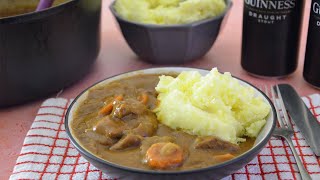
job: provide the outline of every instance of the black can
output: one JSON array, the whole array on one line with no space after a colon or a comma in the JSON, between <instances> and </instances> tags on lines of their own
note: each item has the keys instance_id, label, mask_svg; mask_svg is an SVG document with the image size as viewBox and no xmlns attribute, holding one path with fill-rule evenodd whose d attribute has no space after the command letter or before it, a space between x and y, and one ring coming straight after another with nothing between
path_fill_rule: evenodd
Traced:
<instances>
[{"instance_id":1,"label":"black can","mask_svg":"<svg viewBox=\"0 0 320 180\"><path fill-rule=\"evenodd\" d=\"M297 67L300 36L303 10L304 4L304 0L244 0L243 23L242 51L241 64L244 70L254 75L268 77L281 77L286 76L294 72Z\"/></svg>"},{"instance_id":2,"label":"black can","mask_svg":"<svg viewBox=\"0 0 320 180\"><path fill-rule=\"evenodd\" d=\"M303 75L306 81L313 85L320 88L320 40L320 0L313 0L311 6L309 25L307 43L304 68Z\"/></svg>"}]
</instances>

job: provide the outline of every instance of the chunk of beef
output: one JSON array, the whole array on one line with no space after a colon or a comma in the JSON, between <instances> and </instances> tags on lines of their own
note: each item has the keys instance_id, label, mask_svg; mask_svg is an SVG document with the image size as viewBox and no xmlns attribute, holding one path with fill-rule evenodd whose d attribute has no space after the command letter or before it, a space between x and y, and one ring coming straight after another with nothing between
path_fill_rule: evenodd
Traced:
<instances>
[{"instance_id":1,"label":"chunk of beef","mask_svg":"<svg viewBox=\"0 0 320 180\"><path fill-rule=\"evenodd\" d=\"M117 143L110 147L110 150L123 150L133 148L139 146L143 138L141 136L133 134L129 134L120 139Z\"/></svg>"},{"instance_id":2,"label":"chunk of beef","mask_svg":"<svg viewBox=\"0 0 320 180\"><path fill-rule=\"evenodd\" d=\"M132 113L138 115L145 113L148 109L142 103L137 100L133 99L127 99L123 101L118 101L114 103L114 109L113 107L112 117L120 119L127 115Z\"/></svg>"},{"instance_id":3,"label":"chunk of beef","mask_svg":"<svg viewBox=\"0 0 320 180\"><path fill-rule=\"evenodd\" d=\"M96 133L91 130L89 130L85 132L86 136L91 139L102 145L110 146L111 145L115 143L116 142L112 139L106 136L99 134Z\"/></svg>"},{"instance_id":4,"label":"chunk of beef","mask_svg":"<svg viewBox=\"0 0 320 180\"><path fill-rule=\"evenodd\" d=\"M123 134L124 129L125 131L126 126L124 122L110 119L108 115L107 117L97 122L97 124L93 127L93 131L99 134L108 136L109 137L114 139L115 138L121 138Z\"/></svg>"},{"instance_id":5,"label":"chunk of beef","mask_svg":"<svg viewBox=\"0 0 320 180\"><path fill-rule=\"evenodd\" d=\"M220 150L224 150L230 152L236 152L240 150L240 148L239 146L229 142L221 140L221 139L214 137L208 136L210 137L200 137L196 139L195 144L195 148L198 149L205 149Z\"/></svg>"},{"instance_id":6,"label":"chunk of beef","mask_svg":"<svg viewBox=\"0 0 320 180\"><path fill-rule=\"evenodd\" d=\"M132 133L139 135L143 137L148 137L152 136L155 132L156 130L156 126L155 128L154 124L148 123L140 123L138 127L132 130Z\"/></svg>"},{"instance_id":7,"label":"chunk of beef","mask_svg":"<svg viewBox=\"0 0 320 180\"><path fill-rule=\"evenodd\" d=\"M112 117L115 118L121 119L122 118L132 113L128 107L128 105L124 103L120 102L115 104L117 105L113 107L115 108L114 109L112 113Z\"/></svg>"},{"instance_id":8,"label":"chunk of beef","mask_svg":"<svg viewBox=\"0 0 320 180\"><path fill-rule=\"evenodd\" d=\"M139 135L143 137L149 137L153 135L156 131L157 130L158 122L155 115L151 113L147 113L144 115L140 115L134 120L139 124L135 126L130 126L133 128L129 128L129 130L125 133L131 133ZM127 123L131 122L132 121L127 121Z\"/></svg>"}]
</instances>

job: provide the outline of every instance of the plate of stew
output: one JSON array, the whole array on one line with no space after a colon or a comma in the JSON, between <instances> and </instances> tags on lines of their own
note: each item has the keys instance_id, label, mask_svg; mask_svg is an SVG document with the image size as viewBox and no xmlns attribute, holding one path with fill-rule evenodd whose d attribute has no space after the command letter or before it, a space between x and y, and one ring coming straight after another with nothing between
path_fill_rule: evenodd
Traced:
<instances>
[{"instance_id":1,"label":"plate of stew","mask_svg":"<svg viewBox=\"0 0 320 180\"><path fill-rule=\"evenodd\" d=\"M162 123L158 120L154 110L159 105L158 94L155 88L159 82L159 76L164 75L175 77L181 72L195 70L206 75L207 70L188 68L156 68L140 70L121 74L101 81L82 92L74 101L68 110L65 123L67 132L73 144L85 158L98 168L117 177L124 175L128 177L137 177L142 178L144 174L147 179L156 177L163 178L163 174L171 178L182 178L181 174L188 175L184 178L191 178L190 173L194 175L200 173L207 177L221 178L233 172L242 167L252 159L265 145L268 141L275 124L275 118L274 107L268 98L259 90L255 88L256 93L264 99L271 107L266 124L256 138L246 138L246 141L238 144L231 143L214 136L203 136L195 135L179 129L174 129ZM253 86L242 80L238 79L244 86Z\"/></svg>"}]
</instances>

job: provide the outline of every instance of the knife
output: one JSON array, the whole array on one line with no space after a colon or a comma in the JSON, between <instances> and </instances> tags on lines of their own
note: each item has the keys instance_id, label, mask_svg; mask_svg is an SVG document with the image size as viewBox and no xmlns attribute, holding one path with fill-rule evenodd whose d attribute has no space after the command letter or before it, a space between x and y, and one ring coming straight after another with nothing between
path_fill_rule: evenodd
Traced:
<instances>
[{"instance_id":1,"label":"knife","mask_svg":"<svg viewBox=\"0 0 320 180\"><path fill-rule=\"evenodd\" d=\"M288 84L279 84L278 86L280 90L285 106L291 118L299 129L306 141L313 151L317 156L320 156L320 125L316 118L313 115L300 97L292 86Z\"/></svg>"}]
</instances>

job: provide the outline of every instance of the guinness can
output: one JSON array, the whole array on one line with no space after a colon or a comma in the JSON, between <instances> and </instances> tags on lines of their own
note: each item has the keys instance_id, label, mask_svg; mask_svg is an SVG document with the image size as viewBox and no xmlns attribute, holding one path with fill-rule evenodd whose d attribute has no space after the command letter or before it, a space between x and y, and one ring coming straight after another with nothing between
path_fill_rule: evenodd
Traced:
<instances>
[{"instance_id":1,"label":"guinness can","mask_svg":"<svg viewBox=\"0 0 320 180\"><path fill-rule=\"evenodd\" d=\"M308 34L306 51L304 68L303 75L306 81L313 85L317 87L320 87L320 0L313 0L311 6Z\"/></svg>"},{"instance_id":2,"label":"guinness can","mask_svg":"<svg viewBox=\"0 0 320 180\"><path fill-rule=\"evenodd\" d=\"M242 50L241 64L244 70L254 75L266 77L282 77L293 73L297 68L299 44L303 10L304 4L304 0L244 0L243 23Z\"/></svg>"}]
</instances>

